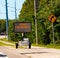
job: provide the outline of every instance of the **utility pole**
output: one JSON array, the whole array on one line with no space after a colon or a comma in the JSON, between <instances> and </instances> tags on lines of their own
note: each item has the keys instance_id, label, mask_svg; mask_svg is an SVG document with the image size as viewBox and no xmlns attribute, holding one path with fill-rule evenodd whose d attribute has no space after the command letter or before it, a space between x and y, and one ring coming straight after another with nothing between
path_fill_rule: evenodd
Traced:
<instances>
[{"instance_id":1,"label":"utility pole","mask_svg":"<svg viewBox=\"0 0 60 58\"><path fill-rule=\"evenodd\" d=\"M37 31L37 14L36 16L37 8L37 0L34 0L34 8L35 20L35 30L36 40L36 44L38 44L38 40Z\"/></svg>"},{"instance_id":2,"label":"utility pole","mask_svg":"<svg viewBox=\"0 0 60 58\"><path fill-rule=\"evenodd\" d=\"M16 0L15 1L15 18L17 21L17 13L16 4Z\"/></svg>"},{"instance_id":3,"label":"utility pole","mask_svg":"<svg viewBox=\"0 0 60 58\"><path fill-rule=\"evenodd\" d=\"M8 11L7 0L5 0L6 4L6 28L7 40L8 38Z\"/></svg>"}]
</instances>

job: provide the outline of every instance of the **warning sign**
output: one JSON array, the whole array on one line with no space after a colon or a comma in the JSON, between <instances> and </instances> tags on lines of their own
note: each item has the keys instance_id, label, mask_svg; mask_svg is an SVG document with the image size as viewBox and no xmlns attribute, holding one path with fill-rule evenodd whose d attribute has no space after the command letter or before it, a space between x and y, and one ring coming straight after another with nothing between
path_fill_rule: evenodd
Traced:
<instances>
[{"instance_id":1,"label":"warning sign","mask_svg":"<svg viewBox=\"0 0 60 58\"><path fill-rule=\"evenodd\" d=\"M53 24L56 20L56 17L52 14L48 17L48 20L52 22Z\"/></svg>"}]
</instances>

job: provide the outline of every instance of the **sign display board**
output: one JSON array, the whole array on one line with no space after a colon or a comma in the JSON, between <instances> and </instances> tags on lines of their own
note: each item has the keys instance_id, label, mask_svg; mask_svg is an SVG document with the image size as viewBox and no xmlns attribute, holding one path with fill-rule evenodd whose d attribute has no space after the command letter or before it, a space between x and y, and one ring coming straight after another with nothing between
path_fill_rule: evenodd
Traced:
<instances>
[{"instance_id":1,"label":"sign display board","mask_svg":"<svg viewBox=\"0 0 60 58\"><path fill-rule=\"evenodd\" d=\"M51 21L53 24L56 20L56 17L52 14L48 17L49 21Z\"/></svg>"},{"instance_id":2,"label":"sign display board","mask_svg":"<svg viewBox=\"0 0 60 58\"><path fill-rule=\"evenodd\" d=\"M31 23L29 22L15 22L14 25L14 31L17 32L31 32Z\"/></svg>"}]
</instances>

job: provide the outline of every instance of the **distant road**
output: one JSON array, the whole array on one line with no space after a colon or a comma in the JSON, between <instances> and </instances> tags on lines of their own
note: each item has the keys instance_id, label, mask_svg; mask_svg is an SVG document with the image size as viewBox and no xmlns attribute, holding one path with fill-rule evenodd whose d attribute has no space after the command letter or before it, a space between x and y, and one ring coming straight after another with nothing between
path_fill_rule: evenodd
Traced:
<instances>
[{"instance_id":1,"label":"distant road","mask_svg":"<svg viewBox=\"0 0 60 58\"><path fill-rule=\"evenodd\" d=\"M0 39L3 38L7 38L7 36L5 35L0 35Z\"/></svg>"}]
</instances>

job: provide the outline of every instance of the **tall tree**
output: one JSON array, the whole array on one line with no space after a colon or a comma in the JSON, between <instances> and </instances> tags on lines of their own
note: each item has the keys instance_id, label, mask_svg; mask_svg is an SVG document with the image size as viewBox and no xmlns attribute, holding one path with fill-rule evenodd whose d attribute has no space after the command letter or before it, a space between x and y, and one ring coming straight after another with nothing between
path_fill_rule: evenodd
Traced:
<instances>
[{"instance_id":1,"label":"tall tree","mask_svg":"<svg viewBox=\"0 0 60 58\"><path fill-rule=\"evenodd\" d=\"M5 32L6 32L6 21L4 20L0 20L0 33Z\"/></svg>"},{"instance_id":2,"label":"tall tree","mask_svg":"<svg viewBox=\"0 0 60 58\"><path fill-rule=\"evenodd\" d=\"M60 22L60 17L59 14L60 14L60 7L59 4L60 4L60 0L39 0L39 5L38 4L37 21L38 22L37 25L38 25L38 40L39 40L39 43L43 43L44 42L44 43L46 42L48 43L47 41L50 41L51 40L52 43L52 26L51 26L51 22L48 20L48 18L50 14L54 14L57 18L56 22L54 23L54 28L55 30L54 30L54 33L55 33L55 38L57 38L57 40L60 40L60 39L59 39L60 37L59 36L60 36L60 33L58 32L60 28L59 26L60 26L59 22ZM34 0L25 0L24 4L23 5L22 9L21 9L20 15L19 15L19 19L20 21L26 22L26 21L32 22L32 27L33 27L32 29L32 31L35 31L35 27L34 27ZM32 32L32 34L30 35L31 36L31 35L34 36L33 38L35 37L35 33L34 32ZM45 41L45 38L46 38L46 41ZM33 40L34 41L34 39ZM46 37L47 36L47 37ZM45 42L44 41L45 41Z\"/></svg>"}]
</instances>

